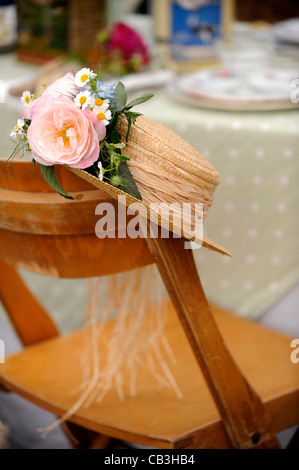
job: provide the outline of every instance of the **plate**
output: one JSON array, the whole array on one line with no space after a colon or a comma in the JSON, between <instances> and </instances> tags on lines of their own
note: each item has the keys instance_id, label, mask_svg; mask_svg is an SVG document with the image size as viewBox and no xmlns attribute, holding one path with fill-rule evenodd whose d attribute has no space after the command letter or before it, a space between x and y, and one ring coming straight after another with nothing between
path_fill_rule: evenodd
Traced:
<instances>
[{"instance_id":1,"label":"plate","mask_svg":"<svg viewBox=\"0 0 299 470\"><path fill-rule=\"evenodd\" d=\"M272 30L275 38L279 40L289 42L295 44L299 44L299 18L294 18L289 20L288 20L278 23L274 25Z\"/></svg>"},{"instance_id":2,"label":"plate","mask_svg":"<svg viewBox=\"0 0 299 470\"><path fill-rule=\"evenodd\" d=\"M257 110L295 109L296 105L292 103L290 97L292 80L299 78L299 71L294 70L274 69L270 68L254 73L244 81L234 75L228 70L220 68L221 69L209 69L182 76L178 78L167 86L167 91L172 97L174 96L181 102L192 105L216 109L239 110L248 111Z\"/></svg>"}]
</instances>

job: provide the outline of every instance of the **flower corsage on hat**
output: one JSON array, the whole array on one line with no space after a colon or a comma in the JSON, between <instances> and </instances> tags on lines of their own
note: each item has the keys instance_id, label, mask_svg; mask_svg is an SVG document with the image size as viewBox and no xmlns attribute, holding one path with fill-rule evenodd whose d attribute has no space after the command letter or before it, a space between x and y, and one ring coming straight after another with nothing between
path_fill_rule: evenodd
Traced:
<instances>
[{"instance_id":1,"label":"flower corsage on hat","mask_svg":"<svg viewBox=\"0 0 299 470\"><path fill-rule=\"evenodd\" d=\"M16 147L11 157L31 151L33 163L38 162L42 173L48 184L56 191L63 196L71 199L70 195L61 187L56 177L54 165L66 165L71 168L81 169L141 200L141 196L127 166L128 157L124 155L125 143L121 141L121 137L117 129L117 124L121 118L128 122L128 138L131 126L141 114L131 111L133 107L146 101L151 98L153 94L145 94L137 100L127 104L127 95L123 84L119 81L111 85L103 84L99 79L98 75L88 68L84 68L74 75L69 73L46 88L40 97L36 97L29 90L24 92L21 99L26 109L23 119L19 119L11 135Z\"/></svg>"}]
</instances>

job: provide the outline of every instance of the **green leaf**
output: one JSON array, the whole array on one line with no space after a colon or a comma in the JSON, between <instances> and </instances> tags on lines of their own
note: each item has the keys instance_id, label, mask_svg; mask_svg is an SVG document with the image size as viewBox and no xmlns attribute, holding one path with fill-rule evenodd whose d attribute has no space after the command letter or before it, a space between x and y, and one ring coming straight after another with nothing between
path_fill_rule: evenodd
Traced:
<instances>
[{"instance_id":1,"label":"green leaf","mask_svg":"<svg viewBox=\"0 0 299 470\"><path fill-rule=\"evenodd\" d=\"M137 117L141 116L143 114L141 113L130 111L125 111L125 115L128 116L130 116L132 118L133 124L135 124Z\"/></svg>"},{"instance_id":2,"label":"green leaf","mask_svg":"<svg viewBox=\"0 0 299 470\"><path fill-rule=\"evenodd\" d=\"M130 159L130 158L124 155L120 154L118 154L118 157L120 161L129 161Z\"/></svg>"},{"instance_id":3,"label":"green leaf","mask_svg":"<svg viewBox=\"0 0 299 470\"><path fill-rule=\"evenodd\" d=\"M119 166L118 169L118 173L121 175L125 182L120 188L128 194L139 200L142 200L142 197L131 173L126 162L122 162Z\"/></svg>"},{"instance_id":4,"label":"green leaf","mask_svg":"<svg viewBox=\"0 0 299 470\"><path fill-rule=\"evenodd\" d=\"M114 144L110 144L108 145L112 147L110 148L115 148L120 149L124 148L127 146L123 143L112 143Z\"/></svg>"},{"instance_id":5,"label":"green leaf","mask_svg":"<svg viewBox=\"0 0 299 470\"><path fill-rule=\"evenodd\" d=\"M136 122L137 117L142 115L143 114L134 112L126 111L124 112L124 113L127 119L128 125L128 127L126 137L126 141L128 141L128 139L130 131L132 124L135 124Z\"/></svg>"},{"instance_id":6,"label":"green leaf","mask_svg":"<svg viewBox=\"0 0 299 470\"><path fill-rule=\"evenodd\" d=\"M112 120L110 122L109 126L107 128L107 135L113 132L117 123L119 115L118 112L114 112L113 115ZM113 101L111 99L110 104L110 110L113 105Z\"/></svg>"},{"instance_id":7,"label":"green leaf","mask_svg":"<svg viewBox=\"0 0 299 470\"><path fill-rule=\"evenodd\" d=\"M110 102L109 106L112 113L117 112L121 112L125 107L127 100L127 94L124 86L122 82L118 81L115 87L115 93L113 98Z\"/></svg>"},{"instance_id":8,"label":"green leaf","mask_svg":"<svg viewBox=\"0 0 299 470\"><path fill-rule=\"evenodd\" d=\"M117 129L114 129L111 133L111 135L110 135L112 143L117 144L120 142L121 138L119 133Z\"/></svg>"},{"instance_id":9,"label":"green leaf","mask_svg":"<svg viewBox=\"0 0 299 470\"><path fill-rule=\"evenodd\" d=\"M147 101L153 97L155 95L148 93L146 93L141 96L141 97L134 100L129 103L129 104L123 109L128 110L135 106L143 103Z\"/></svg>"},{"instance_id":10,"label":"green leaf","mask_svg":"<svg viewBox=\"0 0 299 470\"><path fill-rule=\"evenodd\" d=\"M126 141L127 143L128 139L130 131L132 124L132 118L129 116L127 116L128 127L127 130L126 137Z\"/></svg>"},{"instance_id":11,"label":"green leaf","mask_svg":"<svg viewBox=\"0 0 299 470\"><path fill-rule=\"evenodd\" d=\"M68 199L73 199L73 197L68 194L61 186L58 181L56 176L54 166L45 166L40 164L40 166L41 172L45 180L53 190L60 194L62 196Z\"/></svg>"}]
</instances>

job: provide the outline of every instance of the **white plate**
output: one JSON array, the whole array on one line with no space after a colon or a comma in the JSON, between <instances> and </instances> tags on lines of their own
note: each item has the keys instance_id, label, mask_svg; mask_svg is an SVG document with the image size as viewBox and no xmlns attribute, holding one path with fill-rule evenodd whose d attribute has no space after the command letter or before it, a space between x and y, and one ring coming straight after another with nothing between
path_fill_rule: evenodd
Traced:
<instances>
[{"instance_id":1,"label":"white plate","mask_svg":"<svg viewBox=\"0 0 299 470\"><path fill-rule=\"evenodd\" d=\"M181 102L198 106L219 109L244 110L244 111L257 110L286 109L294 108L296 105L291 102L290 97L291 88L290 83L292 79L299 78L299 72L292 70L269 69L252 74L245 84L231 73L223 69L209 69L182 76L170 84L167 88L168 93L177 97Z\"/></svg>"},{"instance_id":2,"label":"white plate","mask_svg":"<svg viewBox=\"0 0 299 470\"><path fill-rule=\"evenodd\" d=\"M252 75L249 80L250 85L264 94L269 96L273 96L274 99L281 97L281 98L290 96L291 85L292 81L299 78L299 72L295 70L273 69L267 69L267 70L258 72Z\"/></svg>"}]
</instances>

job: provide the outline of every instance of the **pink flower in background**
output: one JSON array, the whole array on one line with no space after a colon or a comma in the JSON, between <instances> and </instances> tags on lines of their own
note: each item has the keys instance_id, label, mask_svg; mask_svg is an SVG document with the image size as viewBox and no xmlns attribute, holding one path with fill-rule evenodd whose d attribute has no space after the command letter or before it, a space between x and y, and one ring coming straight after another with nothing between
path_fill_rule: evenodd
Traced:
<instances>
[{"instance_id":1,"label":"pink flower in background","mask_svg":"<svg viewBox=\"0 0 299 470\"><path fill-rule=\"evenodd\" d=\"M31 123L28 129L27 136L28 142L34 159L43 165L50 166L57 164L66 164L71 167L84 169L90 166L98 160L100 151L99 146L99 142L105 138L106 133L106 129L103 123L97 118L93 112L79 109L72 100L64 96L57 94L57 85L55 81L40 98L35 101L29 111L26 113L25 118L31 119ZM66 85L65 80L61 84Z\"/></svg>"},{"instance_id":2,"label":"pink flower in background","mask_svg":"<svg viewBox=\"0 0 299 470\"><path fill-rule=\"evenodd\" d=\"M140 35L133 29L125 24L120 22L115 23L112 30L108 41L106 45L108 54L119 53L121 54L121 58L126 61L130 60L137 56L141 59L141 62L144 66L148 64L150 59L149 56L148 49Z\"/></svg>"}]
</instances>

